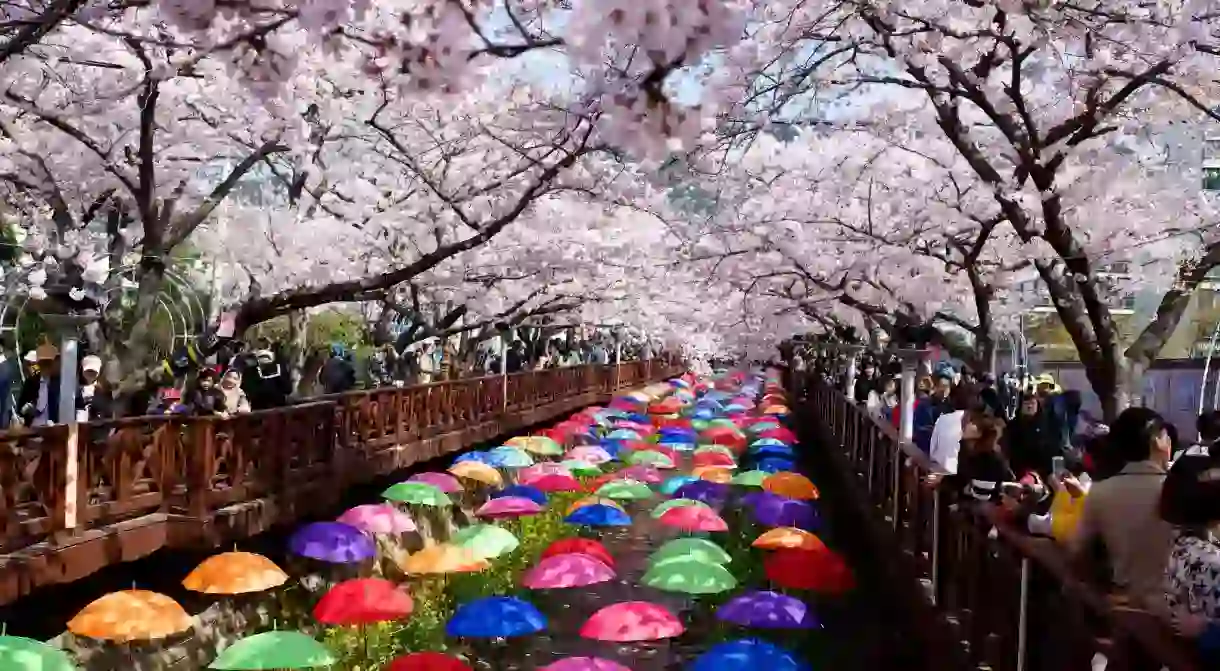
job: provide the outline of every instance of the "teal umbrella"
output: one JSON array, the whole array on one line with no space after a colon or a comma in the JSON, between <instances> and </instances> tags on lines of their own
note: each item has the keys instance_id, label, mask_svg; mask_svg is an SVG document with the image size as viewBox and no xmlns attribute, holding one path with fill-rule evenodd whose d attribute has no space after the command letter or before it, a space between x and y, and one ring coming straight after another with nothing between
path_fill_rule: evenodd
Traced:
<instances>
[{"instance_id":1,"label":"teal umbrella","mask_svg":"<svg viewBox=\"0 0 1220 671\"><path fill-rule=\"evenodd\" d=\"M76 667L63 651L36 640L17 636L0 635L0 669L7 671L75 671Z\"/></svg>"},{"instance_id":2,"label":"teal umbrella","mask_svg":"<svg viewBox=\"0 0 1220 671\"><path fill-rule=\"evenodd\" d=\"M311 637L299 632L283 631L271 631L253 635L240 640L224 650L208 668L226 671L268 671L286 669L305 669L322 667L337 663L339 659L326 647Z\"/></svg>"}]
</instances>

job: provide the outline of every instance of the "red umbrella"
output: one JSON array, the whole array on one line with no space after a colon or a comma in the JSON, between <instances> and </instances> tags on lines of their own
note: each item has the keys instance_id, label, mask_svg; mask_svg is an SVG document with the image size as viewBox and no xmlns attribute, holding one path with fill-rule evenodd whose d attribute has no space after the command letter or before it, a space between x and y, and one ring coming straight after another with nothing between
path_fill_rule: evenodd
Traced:
<instances>
[{"instance_id":1,"label":"red umbrella","mask_svg":"<svg viewBox=\"0 0 1220 671\"><path fill-rule=\"evenodd\" d=\"M778 427L780 428L769 429L759 434L759 438L773 438L789 444L795 443L797 439L796 435L789 429L785 427Z\"/></svg>"},{"instance_id":2,"label":"red umbrella","mask_svg":"<svg viewBox=\"0 0 1220 671\"><path fill-rule=\"evenodd\" d=\"M314 619L324 624L343 626L360 626L405 618L413 612L413 601L409 594L390 581L373 578L348 580L335 585L322 597L313 610Z\"/></svg>"},{"instance_id":3,"label":"red umbrella","mask_svg":"<svg viewBox=\"0 0 1220 671\"><path fill-rule=\"evenodd\" d=\"M615 565L613 558L604 545L597 541L584 538L575 537L553 541L541 554L540 559L544 559L561 554L583 554L588 555L602 562L613 569Z\"/></svg>"},{"instance_id":4,"label":"red umbrella","mask_svg":"<svg viewBox=\"0 0 1220 671\"><path fill-rule=\"evenodd\" d=\"M661 401L651 404L648 409L650 414L659 415L666 415L679 413L682 407L682 403L676 398L670 397Z\"/></svg>"},{"instance_id":5,"label":"red umbrella","mask_svg":"<svg viewBox=\"0 0 1220 671\"><path fill-rule=\"evenodd\" d=\"M596 492L602 486L610 482L621 479L621 473L615 472L597 476L589 482L588 492Z\"/></svg>"},{"instance_id":6,"label":"red umbrella","mask_svg":"<svg viewBox=\"0 0 1220 671\"><path fill-rule=\"evenodd\" d=\"M530 481L528 484L546 493L576 491L581 491L582 488L578 480L569 475L549 474Z\"/></svg>"},{"instance_id":7,"label":"red umbrella","mask_svg":"<svg viewBox=\"0 0 1220 671\"><path fill-rule=\"evenodd\" d=\"M693 465L696 467L713 467L736 468L737 464L731 456L722 452L704 452L693 455Z\"/></svg>"},{"instance_id":8,"label":"red umbrella","mask_svg":"<svg viewBox=\"0 0 1220 671\"><path fill-rule=\"evenodd\" d=\"M809 590L825 594L841 594L853 588L855 584L852 572L840 555L831 551L813 551L794 549L780 549L767 554L764 560L764 571L768 580L784 588Z\"/></svg>"},{"instance_id":9,"label":"red umbrella","mask_svg":"<svg viewBox=\"0 0 1220 671\"><path fill-rule=\"evenodd\" d=\"M746 444L745 438L737 431L731 428L725 427L714 427L702 433L699 441L703 442L727 446L735 450L743 450Z\"/></svg>"},{"instance_id":10,"label":"red umbrella","mask_svg":"<svg viewBox=\"0 0 1220 671\"><path fill-rule=\"evenodd\" d=\"M691 428L691 420L688 418L657 418L655 421L658 428Z\"/></svg>"},{"instance_id":11,"label":"red umbrella","mask_svg":"<svg viewBox=\"0 0 1220 671\"><path fill-rule=\"evenodd\" d=\"M384 671L473 671L473 668L456 658L436 652L417 652L397 658L386 667Z\"/></svg>"}]
</instances>

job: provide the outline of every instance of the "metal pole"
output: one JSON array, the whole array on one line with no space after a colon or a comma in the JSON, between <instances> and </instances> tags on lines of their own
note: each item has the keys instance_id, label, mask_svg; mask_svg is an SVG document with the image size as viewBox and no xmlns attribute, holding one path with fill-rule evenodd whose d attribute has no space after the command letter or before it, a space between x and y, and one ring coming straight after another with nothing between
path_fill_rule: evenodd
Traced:
<instances>
[{"instance_id":1,"label":"metal pole","mask_svg":"<svg viewBox=\"0 0 1220 671\"><path fill-rule=\"evenodd\" d=\"M852 352L849 357L846 379L846 385L845 393L850 401L855 401L854 390L857 372L858 353Z\"/></svg>"},{"instance_id":2,"label":"metal pole","mask_svg":"<svg viewBox=\"0 0 1220 671\"><path fill-rule=\"evenodd\" d=\"M1214 328L1210 339L1206 358L1199 390L1199 395L1196 415L1202 415L1204 406L1205 392L1209 376L1211 359L1214 353L1217 337L1220 333L1220 320L1218 320ZM1217 390L1220 391L1220 384L1217 384ZM1213 407L1216 405L1213 400Z\"/></svg>"},{"instance_id":3,"label":"metal pole","mask_svg":"<svg viewBox=\"0 0 1220 671\"><path fill-rule=\"evenodd\" d=\"M913 413L915 402L915 383L916 373L914 365L904 360L901 379L900 400L900 433L902 440L908 442L913 439Z\"/></svg>"},{"instance_id":4,"label":"metal pole","mask_svg":"<svg viewBox=\"0 0 1220 671\"><path fill-rule=\"evenodd\" d=\"M1028 609L1030 582L1030 560L1023 557L1021 561L1019 614L1017 638L1016 664L1013 671L1024 671L1026 660L1026 653L1028 629Z\"/></svg>"},{"instance_id":5,"label":"metal pole","mask_svg":"<svg viewBox=\"0 0 1220 671\"><path fill-rule=\"evenodd\" d=\"M65 529L72 530L76 528L78 512L77 507L78 499L77 494L79 475L79 463L78 420L76 412L78 349L78 343L75 332L64 330L61 340L60 357L60 391L58 413L59 422L66 424L68 433L66 447L64 525Z\"/></svg>"},{"instance_id":6,"label":"metal pole","mask_svg":"<svg viewBox=\"0 0 1220 671\"><path fill-rule=\"evenodd\" d=\"M942 503L939 488L933 490L932 548L930 552L931 564L931 578L932 588L931 599L933 607L937 606L940 579L939 570L940 529L941 507Z\"/></svg>"},{"instance_id":7,"label":"metal pole","mask_svg":"<svg viewBox=\"0 0 1220 671\"><path fill-rule=\"evenodd\" d=\"M502 410L506 412L508 403L508 386L506 365L507 355L509 350L508 341L508 336L513 333L511 329L501 333L499 337L500 341L500 359L499 363L502 388Z\"/></svg>"}]
</instances>

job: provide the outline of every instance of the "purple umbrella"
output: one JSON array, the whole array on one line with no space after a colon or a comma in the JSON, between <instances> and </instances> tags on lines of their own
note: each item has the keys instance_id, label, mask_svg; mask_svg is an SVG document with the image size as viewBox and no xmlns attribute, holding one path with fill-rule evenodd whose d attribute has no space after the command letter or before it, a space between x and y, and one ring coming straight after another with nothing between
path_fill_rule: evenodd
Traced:
<instances>
[{"instance_id":1,"label":"purple umbrella","mask_svg":"<svg viewBox=\"0 0 1220 671\"><path fill-rule=\"evenodd\" d=\"M684 498L699 501L714 507L724 504L728 497L730 490L727 485L704 480L699 480L684 485L675 492L675 498Z\"/></svg>"},{"instance_id":2,"label":"purple umbrella","mask_svg":"<svg viewBox=\"0 0 1220 671\"><path fill-rule=\"evenodd\" d=\"M819 527L819 517L814 507L809 502L775 497L760 500L753 508L753 514L755 521L765 526L778 527L795 527L812 531Z\"/></svg>"},{"instance_id":3,"label":"purple umbrella","mask_svg":"<svg viewBox=\"0 0 1220 671\"><path fill-rule=\"evenodd\" d=\"M766 502L773 501L783 501L788 499L768 491L760 491L756 490L744 495L740 499L740 503L744 506L753 509Z\"/></svg>"},{"instance_id":4,"label":"purple umbrella","mask_svg":"<svg viewBox=\"0 0 1220 671\"><path fill-rule=\"evenodd\" d=\"M451 493L463 491L463 487L456 477L447 473L435 472L423 472L410 477L407 481L420 482L432 485L446 493Z\"/></svg>"},{"instance_id":5,"label":"purple umbrella","mask_svg":"<svg viewBox=\"0 0 1220 671\"><path fill-rule=\"evenodd\" d=\"M783 629L812 629L820 626L808 605L798 599L782 594L770 591L754 591L739 596L717 608L716 617L720 620L748 627Z\"/></svg>"},{"instance_id":6,"label":"purple umbrella","mask_svg":"<svg viewBox=\"0 0 1220 671\"><path fill-rule=\"evenodd\" d=\"M320 522L303 526L292 535L289 541L289 548L295 554L317 560L340 564L355 563L374 557L376 553L376 545L372 539L355 527L340 522Z\"/></svg>"}]
</instances>

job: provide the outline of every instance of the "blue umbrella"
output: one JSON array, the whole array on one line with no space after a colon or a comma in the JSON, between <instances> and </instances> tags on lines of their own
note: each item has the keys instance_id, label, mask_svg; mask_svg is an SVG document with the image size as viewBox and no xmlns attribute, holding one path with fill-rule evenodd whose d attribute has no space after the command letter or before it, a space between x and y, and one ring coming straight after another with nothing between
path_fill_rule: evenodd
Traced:
<instances>
[{"instance_id":1,"label":"blue umbrella","mask_svg":"<svg viewBox=\"0 0 1220 671\"><path fill-rule=\"evenodd\" d=\"M495 466L494 459L489 452L483 451L474 451L460 454L454 459L454 463L465 461L474 461L488 465Z\"/></svg>"},{"instance_id":2,"label":"blue umbrella","mask_svg":"<svg viewBox=\"0 0 1220 671\"><path fill-rule=\"evenodd\" d=\"M807 604L796 598L772 591L755 591L740 595L718 607L716 613L717 619L748 627L779 629L811 629L821 627L811 610Z\"/></svg>"},{"instance_id":3,"label":"blue umbrella","mask_svg":"<svg viewBox=\"0 0 1220 671\"><path fill-rule=\"evenodd\" d=\"M756 464L756 470L759 470L771 473L776 473L784 471L792 471L796 470L795 462L790 459L775 457L772 457L759 460Z\"/></svg>"},{"instance_id":4,"label":"blue umbrella","mask_svg":"<svg viewBox=\"0 0 1220 671\"><path fill-rule=\"evenodd\" d=\"M722 505L729 497L730 489L728 485L702 480L697 480L680 486L675 493L676 498L685 498L702 502L712 506Z\"/></svg>"},{"instance_id":5,"label":"blue umbrella","mask_svg":"<svg viewBox=\"0 0 1220 671\"><path fill-rule=\"evenodd\" d=\"M640 424L651 424L651 419L648 415L640 413L630 413L624 418L630 421Z\"/></svg>"},{"instance_id":6,"label":"blue umbrella","mask_svg":"<svg viewBox=\"0 0 1220 671\"><path fill-rule=\"evenodd\" d=\"M680 475L667 478L659 487L660 492L665 495L672 496L683 486L693 482L697 482L699 479L692 476Z\"/></svg>"},{"instance_id":7,"label":"blue umbrella","mask_svg":"<svg viewBox=\"0 0 1220 671\"><path fill-rule=\"evenodd\" d=\"M770 457L791 458L795 456L795 450L791 447L787 445L775 445L769 444L767 445L760 445L749 448L748 454L756 459L760 459Z\"/></svg>"},{"instance_id":8,"label":"blue umbrella","mask_svg":"<svg viewBox=\"0 0 1220 671\"><path fill-rule=\"evenodd\" d=\"M610 454L612 458L617 459L619 454L622 449L622 443L618 440L607 438L600 441L599 446L606 450Z\"/></svg>"},{"instance_id":9,"label":"blue umbrella","mask_svg":"<svg viewBox=\"0 0 1220 671\"><path fill-rule=\"evenodd\" d=\"M739 404L730 404L724 407L724 412L731 414L745 412L747 408Z\"/></svg>"},{"instance_id":10,"label":"blue umbrella","mask_svg":"<svg viewBox=\"0 0 1220 671\"><path fill-rule=\"evenodd\" d=\"M616 429L607 436L607 438L617 440L640 440L640 434L633 430L629 429Z\"/></svg>"},{"instance_id":11,"label":"blue umbrella","mask_svg":"<svg viewBox=\"0 0 1220 671\"><path fill-rule=\"evenodd\" d=\"M705 407L701 407L694 410L693 417L696 419L710 420L717 416L717 411Z\"/></svg>"},{"instance_id":12,"label":"blue umbrella","mask_svg":"<svg viewBox=\"0 0 1220 671\"><path fill-rule=\"evenodd\" d=\"M511 597L489 597L462 604L446 624L446 635L454 637L487 638L505 638L533 634L547 629L547 619L533 605L523 600Z\"/></svg>"},{"instance_id":13,"label":"blue umbrella","mask_svg":"<svg viewBox=\"0 0 1220 671\"><path fill-rule=\"evenodd\" d=\"M780 440L773 438L763 438L752 442L749 449L753 450L765 446L790 447L788 444Z\"/></svg>"},{"instance_id":14,"label":"blue umbrella","mask_svg":"<svg viewBox=\"0 0 1220 671\"><path fill-rule=\"evenodd\" d=\"M545 506L548 502L547 495L541 490L531 485L511 485L499 491L492 494L490 498L515 497L526 498L540 505Z\"/></svg>"},{"instance_id":15,"label":"blue umbrella","mask_svg":"<svg viewBox=\"0 0 1220 671\"><path fill-rule=\"evenodd\" d=\"M302 526L289 538L289 548L294 554L325 562L341 564L355 563L374 557L376 553L376 546L372 538L356 528L339 522L320 522Z\"/></svg>"},{"instance_id":16,"label":"blue umbrella","mask_svg":"<svg viewBox=\"0 0 1220 671\"><path fill-rule=\"evenodd\" d=\"M696 442L696 432L689 429L668 429L664 428L659 431L659 442L664 443L691 443Z\"/></svg>"},{"instance_id":17,"label":"blue umbrella","mask_svg":"<svg viewBox=\"0 0 1220 671\"><path fill-rule=\"evenodd\" d=\"M497 461L497 466L508 468L524 468L533 465L534 461L527 453L520 449L510 446L501 446L492 449L488 455Z\"/></svg>"},{"instance_id":18,"label":"blue umbrella","mask_svg":"<svg viewBox=\"0 0 1220 671\"><path fill-rule=\"evenodd\" d=\"M788 651L763 641L754 639L743 639L717 645L698 657L693 663L688 666L689 671L736 671L743 668L764 668L770 671L811 671L811 667L801 662Z\"/></svg>"},{"instance_id":19,"label":"blue umbrella","mask_svg":"<svg viewBox=\"0 0 1220 671\"><path fill-rule=\"evenodd\" d=\"M627 526L631 525L631 518L621 509L611 506L600 504L593 504L581 507L567 516L564 521L570 524L600 527Z\"/></svg>"}]
</instances>

